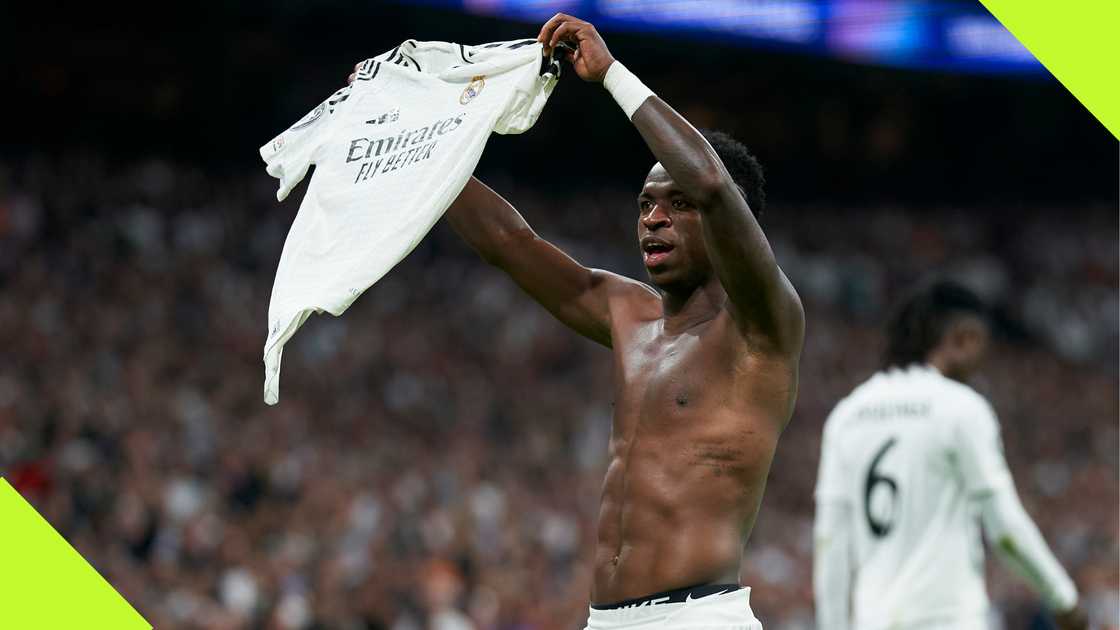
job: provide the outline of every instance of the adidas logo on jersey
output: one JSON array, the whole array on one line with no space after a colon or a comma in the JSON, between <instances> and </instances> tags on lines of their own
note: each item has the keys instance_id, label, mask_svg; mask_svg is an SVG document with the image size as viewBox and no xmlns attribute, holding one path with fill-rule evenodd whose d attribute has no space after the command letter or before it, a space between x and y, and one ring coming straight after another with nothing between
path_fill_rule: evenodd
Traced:
<instances>
[{"instance_id":1,"label":"adidas logo on jersey","mask_svg":"<svg viewBox=\"0 0 1120 630\"><path fill-rule=\"evenodd\" d=\"M375 125L398 121L400 116L399 108L395 108L387 112L382 114L372 119L365 121L366 123Z\"/></svg>"}]
</instances>

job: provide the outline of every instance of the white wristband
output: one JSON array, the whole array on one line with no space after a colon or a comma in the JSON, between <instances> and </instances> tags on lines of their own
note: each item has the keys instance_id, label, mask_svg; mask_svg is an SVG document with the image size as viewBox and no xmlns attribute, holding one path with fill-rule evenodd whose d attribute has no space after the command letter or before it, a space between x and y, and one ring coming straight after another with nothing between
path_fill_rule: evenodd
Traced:
<instances>
[{"instance_id":1,"label":"white wristband","mask_svg":"<svg viewBox=\"0 0 1120 630\"><path fill-rule=\"evenodd\" d=\"M616 60L611 65L605 75L603 85L611 94L626 114L628 118L632 118L634 112L654 93L620 62Z\"/></svg>"}]
</instances>

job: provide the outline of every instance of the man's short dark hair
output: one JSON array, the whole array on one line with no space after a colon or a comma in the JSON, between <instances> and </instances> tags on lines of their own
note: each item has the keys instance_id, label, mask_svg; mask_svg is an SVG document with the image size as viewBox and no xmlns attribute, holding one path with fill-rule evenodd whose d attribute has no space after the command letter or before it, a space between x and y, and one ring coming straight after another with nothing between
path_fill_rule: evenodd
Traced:
<instances>
[{"instance_id":1,"label":"man's short dark hair","mask_svg":"<svg viewBox=\"0 0 1120 630\"><path fill-rule=\"evenodd\" d=\"M765 208L766 202L764 173L761 164L746 146L725 132L713 130L701 130L702 134L719 156L735 183L741 187L749 206L756 217L761 216Z\"/></svg>"},{"instance_id":2,"label":"man's short dark hair","mask_svg":"<svg viewBox=\"0 0 1120 630\"><path fill-rule=\"evenodd\" d=\"M960 315L972 315L987 319L988 313L984 303L973 291L953 281L937 279L922 284L903 297L892 312L887 325L887 346L883 362L885 368L896 367L904 368L916 363L925 363L928 355L941 341L950 323Z\"/></svg>"}]
</instances>

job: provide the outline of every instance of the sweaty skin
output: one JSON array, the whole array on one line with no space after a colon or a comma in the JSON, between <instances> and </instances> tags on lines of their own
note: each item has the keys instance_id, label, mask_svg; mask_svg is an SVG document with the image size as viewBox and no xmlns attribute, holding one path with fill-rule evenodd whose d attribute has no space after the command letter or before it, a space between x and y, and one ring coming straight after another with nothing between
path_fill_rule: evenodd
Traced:
<instances>
[{"instance_id":1,"label":"sweaty skin","mask_svg":"<svg viewBox=\"0 0 1120 630\"><path fill-rule=\"evenodd\" d=\"M586 268L534 233L514 207L473 177L445 215L452 227L484 260L508 273L517 284L568 327L612 350L615 402L608 466L602 492L594 564L593 604L606 604L693 585L738 582L743 549L755 520L778 437L791 416L796 397L798 361L805 327L799 298L775 262L773 253L745 198L710 145L685 119L657 97L650 97L631 119L658 161L647 176L636 202L639 244L652 286L602 270ZM576 48L566 56L581 79L600 83L614 59L591 24L559 13L541 29L546 53L563 40Z\"/></svg>"},{"instance_id":2,"label":"sweaty skin","mask_svg":"<svg viewBox=\"0 0 1120 630\"><path fill-rule=\"evenodd\" d=\"M659 296L620 297L611 311L616 323L612 327L615 405L607 471L599 511L598 539L594 560L593 603L609 603L681 587L709 583L738 583L742 549L755 520L779 434L790 414L795 395L796 371L791 361L754 354L724 308L717 308L713 317L691 321L664 317Z\"/></svg>"}]
</instances>

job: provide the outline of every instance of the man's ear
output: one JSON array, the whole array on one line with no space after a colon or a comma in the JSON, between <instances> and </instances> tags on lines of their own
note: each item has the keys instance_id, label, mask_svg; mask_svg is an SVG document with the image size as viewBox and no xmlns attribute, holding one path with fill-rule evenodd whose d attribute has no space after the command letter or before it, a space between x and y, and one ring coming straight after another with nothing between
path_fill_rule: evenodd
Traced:
<instances>
[{"instance_id":1,"label":"man's ear","mask_svg":"<svg viewBox=\"0 0 1120 630\"><path fill-rule=\"evenodd\" d=\"M967 343L969 336L969 332L966 327L962 326L960 322L956 322L950 326L946 336L949 342L948 346L954 354L960 351Z\"/></svg>"}]
</instances>

